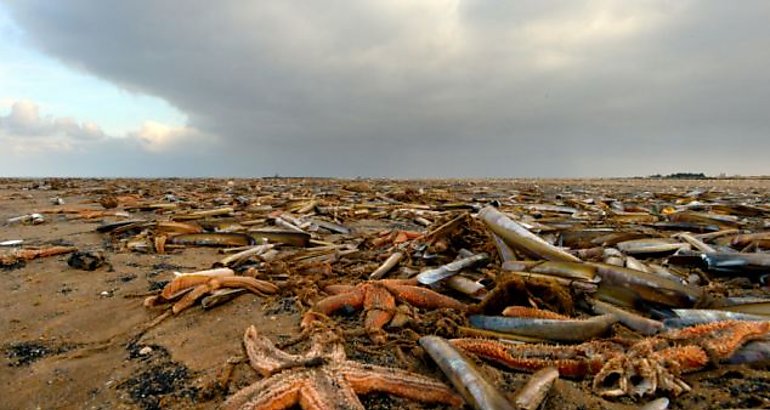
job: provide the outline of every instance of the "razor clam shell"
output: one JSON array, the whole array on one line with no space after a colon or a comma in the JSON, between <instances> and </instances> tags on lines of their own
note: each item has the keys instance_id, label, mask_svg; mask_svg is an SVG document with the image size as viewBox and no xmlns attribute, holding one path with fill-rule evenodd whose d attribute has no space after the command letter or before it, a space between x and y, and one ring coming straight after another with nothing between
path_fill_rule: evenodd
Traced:
<instances>
[{"instance_id":1,"label":"razor clam shell","mask_svg":"<svg viewBox=\"0 0 770 410\"><path fill-rule=\"evenodd\" d=\"M514 248L530 255L549 260L559 261L580 262L578 258L550 244L538 236L534 234L493 207L487 206L479 212L478 216L487 226L490 230L501 237L505 243Z\"/></svg>"},{"instance_id":2,"label":"razor clam shell","mask_svg":"<svg viewBox=\"0 0 770 410\"><path fill-rule=\"evenodd\" d=\"M529 272L506 271L505 274L515 275L519 276L523 279L532 278L536 278L550 280L554 281L562 285L575 289L591 293L597 291L597 283L583 281L581 280L570 279L544 274Z\"/></svg>"},{"instance_id":3,"label":"razor clam shell","mask_svg":"<svg viewBox=\"0 0 770 410\"><path fill-rule=\"evenodd\" d=\"M446 340L437 336L424 336L419 339L420 345L431 357L453 385L473 408L479 410L514 410L513 405L490 383L477 370L472 362L455 348Z\"/></svg>"},{"instance_id":4,"label":"razor clam shell","mask_svg":"<svg viewBox=\"0 0 770 410\"><path fill-rule=\"evenodd\" d=\"M427 270L417 275L417 281L426 285L430 285L452 276L458 273L463 269L467 268L488 259L488 256L485 252L457 260L434 269Z\"/></svg>"},{"instance_id":5,"label":"razor clam shell","mask_svg":"<svg viewBox=\"0 0 770 410\"><path fill-rule=\"evenodd\" d=\"M615 245L619 250L627 254L638 255L669 253L683 249L688 250L692 247L687 243L682 243L671 239L661 238L647 238L645 239L638 239L621 242Z\"/></svg>"},{"instance_id":6,"label":"razor clam shell","mask_svg":"<svg viewBox=\"0 0 770 410\"><path fill-rule=\"evenodd\" d=\"M242 251L228 256L224 258L219 261L214 263L214 267L231 266L236 265L242 262L246 259L250 257L262 254L268 251L275 246L272 244L262 244L264 245L259 245L248 248Z\"/></svg>"},{"instance_id":7,"label":"razor clam shell","mask_svg":"<svg viewBox=\"0 0 770 410\"><path fill-rule=\"evenodd\" d=\"M133 219L131 220L126 220L108 223L101 225L96 228L96 231L102 233L109 233L114 231L120 228L128 226L136 227L140 227L143 225L148 223L148 221L143 219Z\"/></svg>"},{"instance_id":8,"label":"razor clam shell","mask_svg":"<svg viewBox=\"0 0 770 410\"><path fill-rule=\"evenodd\" d=\"M676 236L690 244L693 247L702 252L715 252L715 249L701 240L697 238L688 232L684 232L677 235Z\"/></svg>"},{"instance_id":9,"label":"razor clam shell","mask_svg":"<svg viewBox=\"0 0 770 410\"><path fill-rule=\"evenodd\" d=\"M674 307L686 307L695 305L702 296L702 290L684 285L680 282L658 276L650 273L601 263L587 262L590 266L596 266L598 275L602 278L599 286L608 293L612 293L616 289L620 291L629 291L633 293L635 299L642 300Z\"/></svg>"},{"instance_id":10,"label":"razor clam shell","mask_svg":"<svg viewBox=\"0 0 770 410\"><path fill-rule=\"evenodd\" d=\"M517 259L515 254L513 250L495 233L491 233L492 238L498 252L499 257L502 262L512 261Z\"/></svg>"},{"instance_id":11,"label":"razor clam shell","mask_svg":"<svg viewBox=\"0 0 770 410\"><path fill-rule=\"evenodd\" d=\"M196 233L192 234L184 234L173 236L168 239L168 243L173 244L196 246L229 247L236 246L246 246L254 243L254 239L245 234L237 233Z\"/></svg>"},{"instance_id":12,"label":"razor clam shell","mask_svg":"<svg viewBox=\"0 0 770 410\"><path fill-rule=\"evenodd\" d=\"M770 302L764 301L763 302L747 303L731 305L730 306L714 307L715 309L727 311L732 312L750 314L768 317L770 316Z\"/></svg>"},{"instance_id":13,"label":"razor clam shell","mask_svg":"<svg viewBox=\"0 0 770 410\"><path fill-rule=\"evenodd\" d=\"M238 288L233 289L219 289L215 291L210 295L205 297L201 300L201 304L204 309L208 309L217 306L226 302L233 299L241 294L248 292L248 289Z\"/></svg>"},{"instance_id":14,"label":"razor clam shell","mask_svg":"<svg viewBox=\"0 0 770 410\"><path fill-rule=\"evenodd\" d=\"M708 309L671 309L678 317L664 319L663 322L666 328L679 328L720 321L734 320L757 321L765 321L770 320L770 318L763 316L736 312Z\"/></svg>"},{"instance_id":15,"label":"razor clam shell","mask_svg":"<svg viewBox=\"0 0 770 410\"><path fill-rule=\"evenodd\" d=\"M25 242L21 239L17 239L15 240L7 240L0 242L0 247L13 247L20 246Z\"/></svg>"},{"instance_id":16,"label":"razor clam shell","mask_svg":"<svg viewBox=\"0 0 770 410\"><path fill-rule=\"evenodd\" d=\"M304 247L308 246L311 237L308 233L291 230L258 229L249 229L248 234L255 239L259 241L265 238L271 243L280 243L300 247Z\"/></svg>"},{"instance_id":17,"label":"razor clam shell","mask_svg":"<svg viewBox=\"0 0 770 410\"><path fill-rule=\"evenodd\" d=\"M706 265L707 269L717 271L742 271L740 272L752 271L767 272L770 267L770 254L748 253L705 253L701 256Z\"/></svg>"},{"instance_id":18,"label":"razor clam shell","mask_svg":"<svg viewBox=\"0 0 770 410\"><path fill-rule=\"evenodd\" d=\"M313 223L322 228L330 231L334 233L343 234L348 234L352 231L350 229L344 226L340 225L334 223L319 219L311 219L312 223Z\"/></svg>"},{"instance_id":19,"label":"razor clam shell","mask_svg":"<svg viewBox=\"0 0 770 410\"><path fill-rule=\"evenodd\" d=\"M588 299L595 313L604 314L612 314L616 316L621 323L631 329L639 332L647 336L655 334L664 328L664 323L659 321L648 318L618 307L603 301L592 299Z\"/></svg>"},{"instance_id":20,"label":"razor clam shell","mask_svg":"<svg viewBox=\"0 0 770 410\"><path fill-rule=\"evenodd\" d=\"M757 340L748 343L736 351L730 358L726 360L726 363L733 364L743 364L747 363L770 362L770 340Z\"/></svg>"},{"instance_id":21,"label":"razor clam shell","mask_svg":"<svg viewBox=\"0 0 770 410\"><path fill-rule=\"evenodd\" d=\"M566 320L518 318L500 316L472 315L468 319L472 326L483 329L547 340L567 342L582 342L600 336L608 331L612 324L618 322L618 318L610 313L585 319L574 319Z\"/></svg>"},{"instance_id":22,"label":"razor clam shell","mask_svg":"<svg viewBox=\"0 0 770 410\"><path fill-rule=\"evenodd\" d=\"M547 275L572 280L579 280L589 282L598 282L600 279L596 274L598 268L584 263L566 262L542 261L537 262L527 261L507 261L502 264L502 269L508 271L515 271L528 272Z\"/></svg>"},{"instance_id":23,"label":"razor clam shell","mask_svg":"<svg viewBox=\"0 0 770 410\"><path fill-rule=\"evenodd\" d=\"M534 373L523 387L517 391L513 401L519 410L536 410L543 402L554 383L559 377L559 372L557 368L553 367L546 367Z\"/></svg>"},{"instance_id":24,"label":"razor clam shell","mask_svg":"<svg viewBox=\"0 0 770 410\"><path fill-rule=\"evenodd\" d=\"M375 271L370 274L369 279L372 280L380 279L388 272L392 269L403 259L404 255L402 252L395 252L388 257L386 261L381 264Z\"/></svg>"},{"instance_id":25,"label":"razor clam shell","mask_svg":"<svg viewBox=\"0 0 770 410\"><path fill-rule=\"evenodd\" d=\"M487 293L485 286L478 282L461 275L457 275L449 278L446 282L447 286L472 298L479 300L483 300Z\"/></svg>"}]
</instances>

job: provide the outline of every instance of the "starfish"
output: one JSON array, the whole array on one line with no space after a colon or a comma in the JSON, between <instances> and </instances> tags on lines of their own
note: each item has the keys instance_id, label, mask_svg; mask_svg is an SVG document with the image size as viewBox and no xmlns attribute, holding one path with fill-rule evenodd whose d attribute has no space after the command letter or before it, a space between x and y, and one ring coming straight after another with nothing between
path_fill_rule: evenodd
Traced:
<instances>
[{"instance_id":1,"label":"starfish","mask_svg":"<svg viewBox=\"0 0 770 410\"><path fill-rule=\"evenodd\" d=\"M66 246L53 246L53 247L38 249L20 249L4 254L0 254L0 267L7 266L12 266L20 262L29 261L33 259L45 257L54 256L70 253L77 251L78 248Z\"/></svg>"},{"instance_id":2,"label":"starfish","mask_svg":"<svg viewBox=\"0 0 770 410\"><path fill-rule=\"evenodd\" d=\"M319 314L327 316L343 308L364 309L365 313L364 327L373 342L383 343L386 338L382 327L393 319L395 312L397 298L403 300L416 307L432 309L441 308L449 308L464 311L466 306L455 299L424 288L418 287L416 279L402 280L392 279L370 280L357 285L335 285L327 286L324 290L332 295L317 302L311 310L305 314L302 323L303 328L314 322Z\"/></svg>"},{"instance_id":3,"label":"starfish","mask_svg":"<svg viewBox=\"0 0 770 410\"><path fill-rule=\"evenodd\" d=\"M594 375L593 388L604 396L640 395L653 394L658 390L667 390L676 395L691 389L679 376L683 373L697 371L712 363L727 359L747 342L763 338L770 332L770 322L724 321L673 330L660 335L639 340L621 339L596 340L570 346L556 346L537 344L512 345L493 340L473 339L453 339L452 344L468 352L517 370L534 371L550 366L558 367L560 375L568 377L580 377Z\"/></svg>"},{"instance_id":4,"label":"starfish","mask_svg":"<svg viewBox=\"0 0 770 410\"><path fill-rule=\"evenodd\" d=\"M231 269L221 269L200 272L193 274L180 275L166 285L159 295L148 297L143 304L149 307L172 302L178 299L172 307L172 312L176 314L193 305L199 299L205 295L218 291L223 288L246 289L258 295L273 294L280 290L277 286L269 282L251 277L235 275Z\"/></svg>"},{"instance_id":5,"label":"starfish","mask_svg":"<svg viewBox=\"0 0 770 410\"><path fill-rule=\"evenodd\" d=\"M223 409L276 410L289 408L298 404L303 410L346 410L365 409L356 395L374 392L384 392L410 399L430 403L441 403L458 407L464 402L444 384L427 377L398 369L359 363L347 359L344 348L338 337L331 331L313 332L311 346L307 353L300 355L289 354L280 350L267 338L258 334L255 326L250 326L245 332L244 345L252 367L260 373L264 378L237 392L224 403Z\"/></svg>"}]
</instances>

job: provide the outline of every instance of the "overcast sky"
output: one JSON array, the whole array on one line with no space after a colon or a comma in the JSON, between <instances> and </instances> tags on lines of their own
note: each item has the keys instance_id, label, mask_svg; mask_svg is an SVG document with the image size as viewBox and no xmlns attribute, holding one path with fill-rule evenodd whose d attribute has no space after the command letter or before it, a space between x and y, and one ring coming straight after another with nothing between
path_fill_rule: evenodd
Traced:
<instances>
[{"instance_id":1,"label":"overcast sky","mask_svg":"<svg viewBox=\"0 0 770 410\"><path fill-rule=\"evenodd\" d=\"M263 176L270 175L420 177L563 177L648 175L681 171L754 175L770 173L770 1L432 1L394 0L308 1L6 0L0 3L0 162L0 176Z\"/></svg>"}]
</instances>

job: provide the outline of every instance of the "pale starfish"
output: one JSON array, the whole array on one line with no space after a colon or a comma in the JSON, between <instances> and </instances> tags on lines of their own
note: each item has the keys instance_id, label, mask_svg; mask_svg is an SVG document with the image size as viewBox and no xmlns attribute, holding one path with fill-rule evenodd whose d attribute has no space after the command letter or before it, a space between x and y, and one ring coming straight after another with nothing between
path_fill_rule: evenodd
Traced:
<instances>
[{"instance_id":1,"label":"pale starfish","mask_svg":"<svg viewBox=\"0 0 770 410\"><path fill-rule=\"evenodd\" d=\"M464 402L444 384L424 376L398 369L359 363L347 359L342 343L334 333L329 331L317 331L312 334L312 343L308 352L300 355L289 354L280 350L267 338L258 334L255 326L249 326L244 337L244 343L251 366L265 378L233 394L223 405L223 409L275 410L289 408L298 404L304 410L343 410L365 409L356 395L374 392L383 392L418 401L459 406Z\"/></svg>"},{"instance_id":2,"label":"pale starfish","mask_svg":"<svg viewBox=\"0 0 770 410\"><path fill-rule=\"evenodd\" d=\"M474 339L454 339L452 344L469 352L517 370L534 371L550 366L557 367L561 375L571 377L594 375L593 388L603 396L639 395L652 394L659 390L667 390L676 395L691 389L680 377L682 373L695 371L728 358L749 341L765 338L770 330L770 322L723 321L670 331L657 336L639 340L619 339L597 340L569 346L536 345L532 344L512 345L492 340Z\"/></svg>"}]
</instances>

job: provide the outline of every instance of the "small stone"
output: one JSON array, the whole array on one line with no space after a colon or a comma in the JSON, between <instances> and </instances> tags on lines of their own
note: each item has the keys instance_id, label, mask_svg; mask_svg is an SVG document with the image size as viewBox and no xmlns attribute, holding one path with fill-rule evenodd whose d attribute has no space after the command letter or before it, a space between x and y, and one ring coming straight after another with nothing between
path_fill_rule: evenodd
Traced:
<instances>
[{"instance_id":1,"label":"small stone","mask_svg":"<svg viewBox=\"0 0 770 410\"><path fill-rule=\"evenodd\" d=\"M150 346L146 346L142 348L141 348L138 353L139 355L144 356L151 354L153 350Z\"/></svg>"}]
</instances>

